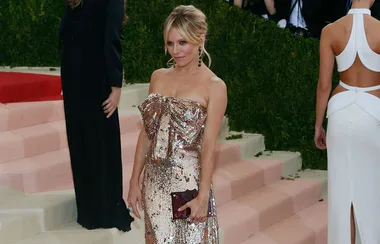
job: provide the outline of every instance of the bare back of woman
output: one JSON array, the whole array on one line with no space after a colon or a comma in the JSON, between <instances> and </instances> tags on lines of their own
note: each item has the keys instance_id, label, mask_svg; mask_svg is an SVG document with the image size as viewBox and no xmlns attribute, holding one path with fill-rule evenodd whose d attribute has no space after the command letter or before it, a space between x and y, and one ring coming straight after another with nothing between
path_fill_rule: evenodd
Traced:
<instances>
[{"instance_id":1,"label":"bare back of woman","mask_svg":"<svg viewBox=\"0 0 380 244\"><path fill-rule=\"evenodd\" d=\"M354 62L350 68L340 73L340 79L347 85L359 87L370 87L380 85L380 72L375 72L370 70L363 64L358 55L357 55ZM331 41L331 46L335 56L340 55L346 48L351 36L353 24L353 15L347 15L330 25ZM372 51L380 55L380 21L369 15L364 15L364 23L366 38L369 46ZM338 93L347 90L339 85L333 90L332 96ZM367 92L380 98L380 90L376 90Z\"/></svg>"}]
</instances>

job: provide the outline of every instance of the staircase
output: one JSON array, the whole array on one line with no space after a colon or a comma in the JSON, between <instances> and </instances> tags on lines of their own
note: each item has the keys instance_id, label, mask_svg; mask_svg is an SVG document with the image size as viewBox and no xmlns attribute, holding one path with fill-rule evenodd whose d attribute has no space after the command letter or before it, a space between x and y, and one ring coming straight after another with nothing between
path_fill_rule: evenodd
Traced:
<instances>
[{"instance_id":1,"label":"staircase","mask_svg":"<svg viewBox=\"0 0 380 244\"><path fill-rule=\"evenodd\" d=\"M115 229L105 230L85 230L75 223L76 210L65 130L62 101L49 101L11 104L0 104L0 244L119 244L123 243L144 244L144 228L143 221L137 219L132 226L132 231L125 233L120 232ZM325 171L301 171L301 154L293 152L273 152L265 151L264 139L263 135L242 133L242 138L229 140L225 138L239 133L229 131L226 117L218 141L215 175L213 179L221 234L221 243L228 244L327 244L327 203L321 200L326 194L327 176ZM136 107L148 94L148 85L130 85L123 88L120 109L120 116L122 139L124 185L124 197L127 195L138 133L142 126L140 116Z\"/></svg>"}]
</instances>

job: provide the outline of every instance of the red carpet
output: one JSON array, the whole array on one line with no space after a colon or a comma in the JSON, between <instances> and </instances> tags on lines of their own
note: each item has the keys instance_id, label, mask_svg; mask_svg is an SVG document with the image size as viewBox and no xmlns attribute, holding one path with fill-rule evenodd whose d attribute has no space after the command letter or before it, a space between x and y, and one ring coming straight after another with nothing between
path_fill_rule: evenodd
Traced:
<instances>
[{"instance_id":1,"label":"red carpet","mask_svg":"<svg viewBox=\"0 0 380 244\"><path fill-rule=\"evenodd\" d=\"M0 72L0 103L28 102L37 101L62 100L61 91L61 80L60 76L45 75L25 73L9 72Z\"/></svg>"}]
</instances>

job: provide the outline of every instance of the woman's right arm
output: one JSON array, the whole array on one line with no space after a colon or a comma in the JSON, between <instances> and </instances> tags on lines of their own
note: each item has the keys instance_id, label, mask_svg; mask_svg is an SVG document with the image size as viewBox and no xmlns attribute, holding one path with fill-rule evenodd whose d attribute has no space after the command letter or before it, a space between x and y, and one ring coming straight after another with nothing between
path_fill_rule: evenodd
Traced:
<instances>
[{"instance_id":1,"label":"woman's right arm","mask_svg":"<svg viewBox=\"0 0 380 244\"><path fill-rule=\"evenodd\" d=\"M325 116L325 114L329 98L332 88L332 80L334 65L334 53L331 45L332 41L331 37L333 36L332 25L327 25L322 31L320 42L320 68L318 84L317 88L316 101L316 110L315 133L315 139L314 137L315 145L320 149L326 149L326 137L325 132L322 126Z\"/></svg>"},{"instance_id":2,"label":"woman's right arm","mask_svg":"<svg viewBox=\"0 0 380 244\"><path fill-rule=\"evenodd\" d=\"M143 126L141 130L139 135L135 154L133 171L132 174L130 182L132 184L138 184L140 176L145 164L145 159L146 155L148 152L151 142L149 139L144 126ZM149 90L149 94L156 91L157 87L157 80L160 75L162 71L162 69L160 70L156 70L156 71L152 73L150 81Z\"/></svg>"},{"instance_id":3,"label":"woman's right arm","mask_svg":"<svg viewBox=\"0 0 380 244\"><path fill-rule=\"evenodd\" d=\"M141 219L141 217L138 210L137 205L139 205L140 212L142 209L142 198L140 186L140 177L146 161L146 156L148 152L151 142L148 138L144 126L140 132L137 143L134 160L132 175L130 179L129 191L127 200L128 206L132 208L132 212L137 218Z\"/></svg>"},{"instance_id":4,"label":"woman's right arm","mask_svg":"<svg viewBox=\"0 0 380 244\"><path fill-rule=\"evenodd\" d=\"M130 181L130 185L139 185L140 177L143 169L145 165L146 156L148 152L151 142L148 138L148 137L145 131L145 128L142 128L139 135L137 143L136 151L135 152L134 162L132 174Z\"/></svg>"},{"instance_id":5,"label":"woman's right arm","mask_svg":"<svg viewBox=\"0 0 380 244\"><path fill-rule=\"evenodd\" d=\"M137 209L137 203L139 206L140 210L142 210L142 197L140 187L140 180L141 174L146 162L146 156L149 150L151 143L145 130L144 125L141 130L138 138L137 145L135 153L132 175L130 180L130 184L127 203L132 209L132 213L141 220L141 218ZM156 90L156 81L161 71L155 71L152 75L150 84L149 89L149 94Z\"/></svg>"}]
</instances>

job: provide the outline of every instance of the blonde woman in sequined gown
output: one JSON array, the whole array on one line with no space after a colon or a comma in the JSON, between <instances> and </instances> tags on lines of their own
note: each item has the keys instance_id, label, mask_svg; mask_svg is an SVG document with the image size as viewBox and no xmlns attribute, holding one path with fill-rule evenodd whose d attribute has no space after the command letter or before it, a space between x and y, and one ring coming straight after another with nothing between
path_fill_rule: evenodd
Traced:
<instances>
[{"instance_id":1,"label":"blonde woman in sequined gown","mask_svg":"<svg viewBox=\"0 0 380 244\"><path fill-rule=\"evenodd\" d=\"M171 55L171 67L167 69L159 69L152 73L148 97L139 107L142 115L144 127L139 136L132 176L131 175L128 203L133 210L133 214L140 218L137 206L143 207L145 222L145 235L146 243L155 244L219 244L218 224L215 201L212 188L212 177L214 169L214 151L227 103L227 95L225 83L213 73L202 61L202 56L207 55L210 64L211 60L205 48L205 40L207 32L206 17L201 11L190 5L185 7L181 5L174 9L165 22L164 29L165 51ZM181 192L194 189L200 190L197 197L178 210L181 211L187 208L191 208L191 216L187 219L179 219L173 220L171 196L171 192ZM207 218L209 200L211 205L212 216ZM144 168L141 193L139 185L140 176Z\"/></svg>"},{"instance_id":2,"label":"blonde woman in sequined gown","mask_svg":"<svg viewBox=\"0 0 380 244\"><path fill-rule=\"evenodd\" d=\"M321 149L327 149L328 159L328 244L380 244L380 193L378 189L380 182L380 43L380 22L371 16L370 8L375 0L354 0L347 16L324 28L320 43L320 77L317 90L317 109L315 131L315 142L317 147ZM331 81L335 57L341 80L328 101L332 86ZM328 128L326 138L322 124L327 106Z\"/></svg>"}]
</instances>

